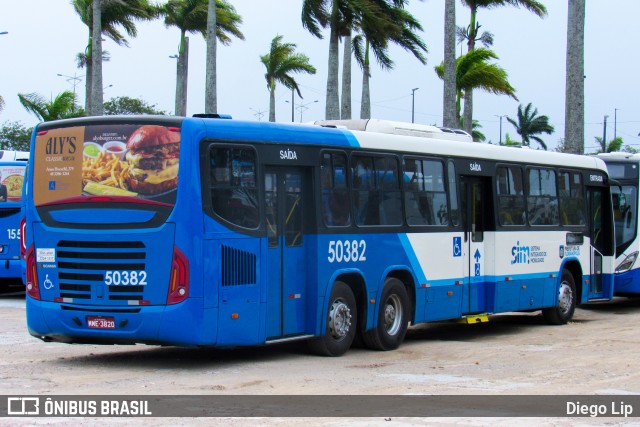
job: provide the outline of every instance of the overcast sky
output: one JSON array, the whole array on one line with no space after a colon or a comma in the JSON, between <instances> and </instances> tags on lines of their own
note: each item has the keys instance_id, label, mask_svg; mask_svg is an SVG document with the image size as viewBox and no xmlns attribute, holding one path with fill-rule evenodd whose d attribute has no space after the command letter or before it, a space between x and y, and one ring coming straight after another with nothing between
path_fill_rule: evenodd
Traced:
<instances>
[{"instance_id":1,"label":"overcast sky","mask_svg":"<svg viewBox=\"0 0 640 427\"><path fill-rule=\"evenodd\" d=\"M508 73L511 84L516 88L519 102L507 97L474 92L474 119L479 120L488 139L496 144L500 138L500 116L516 117L518 104L534 103L540 114L548 115L557 132L543 138L551 149L564 136L567 0L543 0L550 12L544 20L524 10L510 7L478 11L478 20L483 29L494 33L494 50L500 58L499 63ZM38 121L19 104L17 94L35 92L49 98L73 87L73 82L56 74L83 77L76 87L80 103L84 103L84 72L76 67L75 55L86 48L88 33L68 0L0 0L0 32L9 32L0 36L0 93L7 103L0 115L0 123L17 120L30 127ZM268 118L268 93L259 56L268 52L271 39L276 35L283 35L283 41L296 43L300 52L307 54L318 71L316 75L297 76L304 99L296 98L295 121L301 120L299 105L303 106L302 121L323 119L328 49L328 29L321 41L302 28L300 20L301 0L230 0L244 20L241 29L247 40L234 40L231 45L218 47L218 112L231 114L236 119L256 120ZM587 0L585 38L585 146L587 152L596 150L595 136L602 136L604 116L608 114L607 141L616 133L628 144L640 149L640 110L637 79L638 60L634 42L640 7L639 0ZM428 62L424 67L410 54L398 48L390 49L396 67L391 71L382 71L374 65L371 83L372 118L411 121L411 88L419 88L415 93L415 119L417 123L442 125L442 84L432 68L443 60L443 32L444 0L412 0L408 8L423 24L423 38L429 47ZM107 38L102 47L110 53L111 60L103 65L104 100L119 96L139 97L165 111L172 112L174 108L176 61L169 56L177 53L179 29L165 27L162 21L138 24L138 37L130 40L130 47L120 47ZM204 112L205 43L200 34L191 34L187 114ZM279 85L276 90L276 121L291 122L291 92ZM353 118L359 117L361 92L361 70L353 63ZM457 2L457 25L468 25L469 11ZM508 131L512 138L518 139L515 128L502 118L502 139Z\"/></svg>"}]
</instances>

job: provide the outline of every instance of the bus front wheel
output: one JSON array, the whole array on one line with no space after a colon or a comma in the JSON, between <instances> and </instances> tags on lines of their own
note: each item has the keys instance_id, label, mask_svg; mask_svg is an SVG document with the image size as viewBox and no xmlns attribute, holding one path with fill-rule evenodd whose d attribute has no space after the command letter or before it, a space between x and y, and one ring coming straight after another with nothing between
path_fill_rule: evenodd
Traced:
<instances>
[{"instance_id":1,"label":"bus front wheel","mask_svg":"<svg viewBox=\"0 0 640 427\"><path fill-rule=\"evenodd\" d=\"M575 281L572 274L567 270L563 270L561 281L558 292L558 298L557 305L553 307L543 309L542 312L543 316L548 323L555 325L562 325L567 323L573 316L576 306L576 294Z\"/></svg>"},{"instance_id":2,"label":"bus front wheel","mask_svg":"<svg viewBox=\"0 0 640 427\"><path fill-rule=\"evenodd\" d=\"M406 290L402 282L395 278L388 278L385 282L380 303L376 327L364 333L363 338L366 345L371 349L387 351L398 348L403 341L407 331L408 326L409 306L409 298Z\"/></svg>"},{"instance_id":3,"label":"bus front wheel","mask_svg":"<svg viewBox=\"0 0 640 427\"><path fill-rule=\"evenodd\" d=\"M338 281L334 285L331 292L326 320L326 331L324 335L313 339L309 342L309 346L314 353L326 356L341 356L350 348L356 335L357 317L357 309L355 297L350 287L343 282Z\"/></svg>"}]
</instances>

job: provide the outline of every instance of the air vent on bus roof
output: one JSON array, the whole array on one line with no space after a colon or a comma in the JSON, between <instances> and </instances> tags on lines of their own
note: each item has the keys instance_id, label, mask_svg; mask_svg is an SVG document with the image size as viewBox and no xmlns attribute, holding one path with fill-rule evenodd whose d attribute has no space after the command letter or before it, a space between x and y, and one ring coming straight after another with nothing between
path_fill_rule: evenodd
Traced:
<instances>
[{"instance_id":1,"label":"air vent on bus roof","mask_svg":"<svg viewBox=\"0 0 640 427\"><path fill-rule=\"evenodd\" d=\"M202 113L198 114L193 114L193 117L198 118L213 118L228 119L232 119L232 116L227 114L207 113Z\"/></svg>"}]
</instances>

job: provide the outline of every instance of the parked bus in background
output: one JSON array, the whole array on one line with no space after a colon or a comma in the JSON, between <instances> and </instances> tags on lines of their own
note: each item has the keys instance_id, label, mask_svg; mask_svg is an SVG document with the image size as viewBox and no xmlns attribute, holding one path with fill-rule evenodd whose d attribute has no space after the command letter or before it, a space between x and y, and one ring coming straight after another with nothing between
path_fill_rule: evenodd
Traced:
<instances>
[{"instance_id":1,"label":"parked bus in background","mask_svg":"<svg viewBox=\"0 0 640 427\"><path fill-rule=\"evenodd\" d=\"M243 346L307 339L313 352L333 356L347 352L357 334L367 348L393 350L402 343L409 324L449 319L485 320L490 313L539 310L551 324L564 324L572 318L576 304L613 297L613 216L608 178L604 163L598 158L474 143L468 135L436 127L369 120L302 125L239 121L202 115L190 118L141 116L84 118L42 123L35 129L28 175L27 228L27 318L30 334L45 341L84 343L141 343L192 346Z\"/></svg>"},{"instance_id":2,"label":"parked bus in background","mask_svg":"<svg viewBox=\"0 0 640 427\"><path fill-rule=\"evenodd\" d=\"M23 261L21 257L21 228L23 224L24 213L23 208L23 184L29 153L17 151L0 150L0 276L3 286L11 284L19 284L23 282Z\"/></svg>"},{"instance_id":3,"label":"parked bus in background","mask_svg":"<svg viewBox=\"0 0 640 427\"><path fill-rule=\"evenodd\" d=\"M640 179L639 169L640 161L640 154L634 154L622 152L604 153L597 155L606 162L609 175L616 182L612 187L616 249L614 291L616 295L631 296L640 294L640 265L636 262L640 248L640 240L638 236L638 194Z\"/></svg>"}]
</instances>

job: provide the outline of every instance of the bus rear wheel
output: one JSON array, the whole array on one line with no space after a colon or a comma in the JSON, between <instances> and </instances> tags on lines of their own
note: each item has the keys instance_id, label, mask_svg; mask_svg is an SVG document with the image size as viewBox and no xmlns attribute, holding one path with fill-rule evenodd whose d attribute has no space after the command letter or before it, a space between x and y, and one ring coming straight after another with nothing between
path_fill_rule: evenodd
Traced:
<instances>
[{"instance_id":1,"label":"bus rear wheel","mask_svg":"<svg viewBox=\"0 0 640 427\"><path fill-rule=\"evenodd\" d=\"M354 295L350 287L343 282L337 281L334 285L331 292L330 297L326 320L326 331L324 335L313 339L309 341L309 347L314 353L325 356L340 356L347 352L352 344L356 335L357 317L357 307Z\"/></svg>"},{"instance_id":2,"label":"bus rear wheel","mask_svg":"<svg viewBox=\"0 0 640 427\"><path fill-rule=\"evenodd\" d=\"M363 339L367 347L372 349L386 351L395 349L399 347L403 341L407 331L408 326L409 306L409 300L408 295L403 283L399 280L395 278L388 278L385 282L379 307L377 322L377 326L363 334Z\"/></svg>"},{"instance_id":3,"label":"bus rear wheel","mask_svg":"<svg viewBox=\"0 0 640 427\"><path fill-rule=\"evenodd\" d=\"M570 321L573 316L576 306L576 294L575 281L572 274L567 270L563 270L561 281L558 292L558 298L557 305L553 307L543 309L542 312L543 316L548 323L555 325L562 325Z\"/></svg>"}]
</instances>

